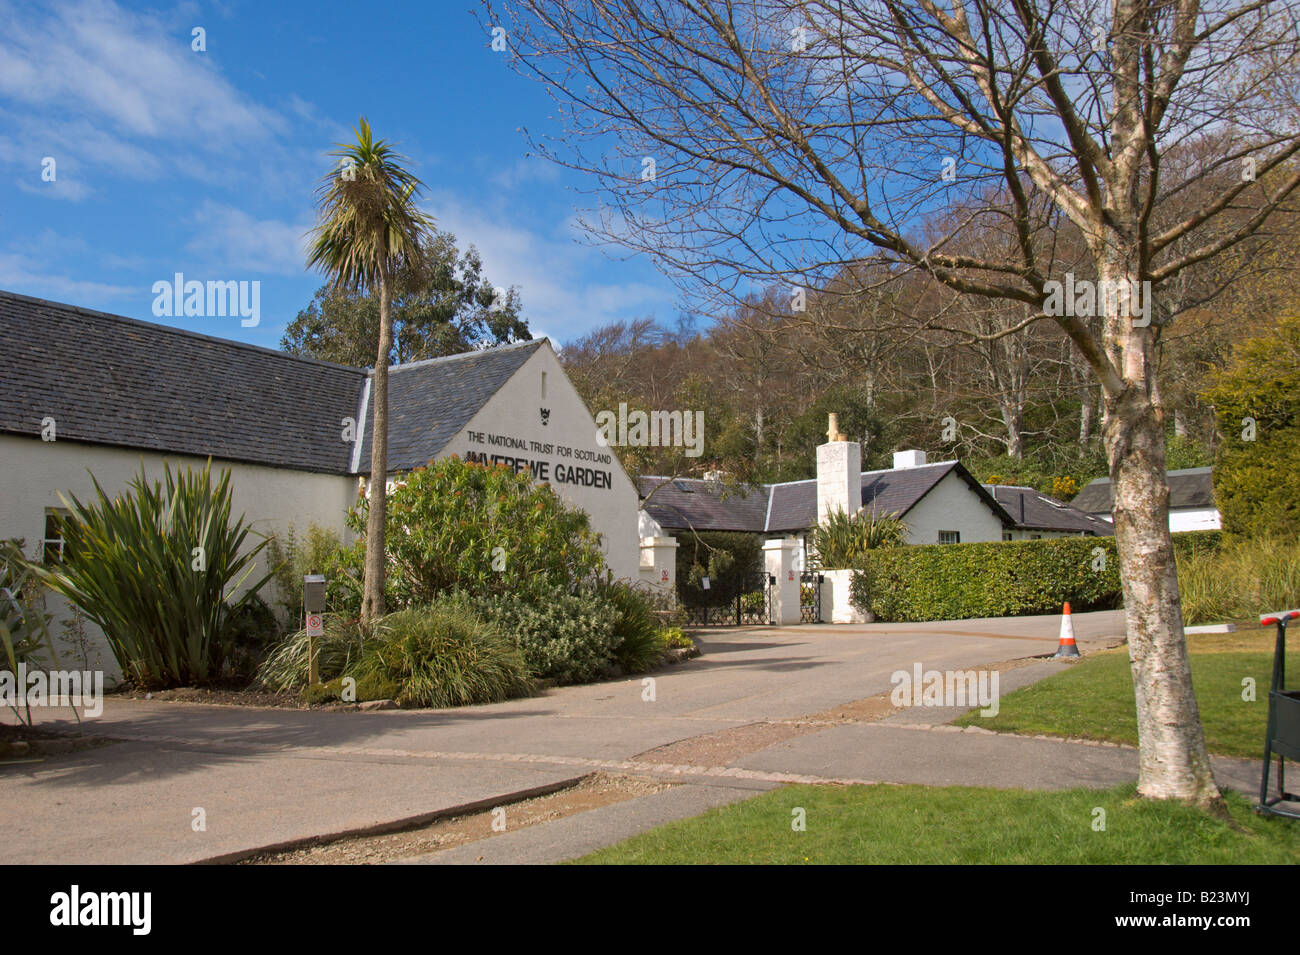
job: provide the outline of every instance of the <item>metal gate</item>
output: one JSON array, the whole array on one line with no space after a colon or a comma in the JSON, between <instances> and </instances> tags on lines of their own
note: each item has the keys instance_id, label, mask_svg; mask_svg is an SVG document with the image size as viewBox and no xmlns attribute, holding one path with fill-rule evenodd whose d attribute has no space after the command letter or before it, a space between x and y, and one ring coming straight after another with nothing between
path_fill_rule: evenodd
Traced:
<instances>
[{"instance_id":1,"label":"metal gate","mask_svg":"<svg viewBox=\"0 0 1300 955\"><path fill-rule=\"evenodd\" d=\"M747 575L734 597L723 602L685 607L688 625L700 627L746 626L770 625L772 621L775 578L764 571Z\"/></svg>"},{"instance_id":2,"label":"metal gate","mask_svg":"<svg viewBox=\"0 0 1300 955\"><path fill-rule=\"evenodd\" d=\"M800 623L823 623L821 613L821 595L824 578L823 574L811 571L805 571L800 573Z\"/></svg>"}]
</instances>

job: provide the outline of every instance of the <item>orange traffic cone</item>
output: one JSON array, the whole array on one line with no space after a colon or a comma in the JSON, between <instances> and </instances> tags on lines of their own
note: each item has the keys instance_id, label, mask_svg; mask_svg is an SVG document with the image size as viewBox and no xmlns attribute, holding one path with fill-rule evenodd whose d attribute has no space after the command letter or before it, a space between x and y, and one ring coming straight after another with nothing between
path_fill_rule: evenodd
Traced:
<instances>
[{"instance_id":1,"label":"orange traffic cone","mask_svg":"<svg viewBox=\"0 0 1300 955\"><path fill-rule=\"evenodd\" d=\"M1059 638L1058 649L1052 659L1067 658L1077 658L1081 656L1077 647L1071 617L1070 605L1067 601L1064 605Z\"/></svg>"}]
</instances>

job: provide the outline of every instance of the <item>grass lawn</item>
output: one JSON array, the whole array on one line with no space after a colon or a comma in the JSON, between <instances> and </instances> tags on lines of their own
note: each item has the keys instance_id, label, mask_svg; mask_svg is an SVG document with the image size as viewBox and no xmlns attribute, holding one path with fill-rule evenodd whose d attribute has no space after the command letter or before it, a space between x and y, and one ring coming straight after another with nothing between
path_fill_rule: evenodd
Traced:
<instances>
[{"instance_id":1,"label":"grass lawn","mask_svg":"<svg viewBox=\"0 0 1300 955\"><path fill-rule=\"evenodd\" d=\"M996 717L980 718L978 709L955 721L959 725L975 725L1002 732L1071 736L1137 744L1135 701L1127 647L1091 655L1063 672L1002 697ZM1216 754L1253 758L1261 758L1267 717L1267 695L1271 680L1274 633L1257 628L1232 634L1196 635L1188 638L1193 682L1209 751ZM1300 639L1288 639L1289 685L1300 683ZM1255 679L1255 701L1243 701L1243 678Z\"/></svg>"},{"instance_id":2,"label":"grass lawn","mask_svg":"<svg viewBox=\"0 0 1300 955\"><path fill-rule=\"evenodd\" d=\"M1228 805L1241 830L1236 830L1200 811L1181 804L1137 799L1133 784L1110 789L1039 792L978 788L871 785L867 786L791 786L656 829L576 861L587 864L941 864L964 863L1019 864L1292 864L1300 862L1300 826L1286 820L1256 816L1245 798L1228 792ZM806 831L792 831L795 808L805 810ZM1096 808L1105 809L1105 831L1093 830Z\"/></svg>"}]
</instances>

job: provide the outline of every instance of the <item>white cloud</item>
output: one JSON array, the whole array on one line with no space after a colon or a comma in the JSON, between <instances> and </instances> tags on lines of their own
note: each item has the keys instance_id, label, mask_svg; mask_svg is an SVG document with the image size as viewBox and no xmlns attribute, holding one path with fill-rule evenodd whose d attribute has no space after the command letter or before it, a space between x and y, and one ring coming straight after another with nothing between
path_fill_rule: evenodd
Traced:
<instances>
[{"instance_id":1,"label":"white cloud","mask_svg":"<svg viewBox=\"0 0 1300 955\"><path fill-rule=\"evenodd\" d=\"M497 286L518 286L523 300L523 313L536 337L542 327L553 341L568 341L596 327L622 319L670 310L673 304L671 290L647 283L603 284L593 278L607 261L599 251L574 241L568 220L560 220L547 234L532 231L486 206L473 205L458 195L440 192L432 194L424 207L433 215L439 228L454 233L460 250L474 244L482 257L485 275Z\"/></svg>"},{"instance_id":2,"label":"white cloud","mask_svg":"<svg viewBox=\"0 0 1300 955\"><path fill-rule=\"evenodd\" d=\"M230 177L226 159L232 146L273 143L286 124L277 113L248 99L223 77L209 54L191 51L187 24L165 21L153 14L127 11L108 0L83 0L62 4L34 16L26 6L22 13L0 0L0 99L5 101L4 125L10 132L3 157L30 166L43 154L80 161L84 167L109 167L130 179L154 179L177 170L207 181Z\"/></svg>"},{"instance_id":3,"label":"white cloud","mask_svg":"<svg viewBox=\"0 0 1300 955\"><path fill-rule=\"evenodd\" d=\"M208 266L263 273L302 275L306 262L306 234L311 223L296 224L273 219L261 220L238 208L207 201L194 213L193 222L198 230L194 238L186 244L186 251L203 256Z\"/></svg>"}]
</instances>

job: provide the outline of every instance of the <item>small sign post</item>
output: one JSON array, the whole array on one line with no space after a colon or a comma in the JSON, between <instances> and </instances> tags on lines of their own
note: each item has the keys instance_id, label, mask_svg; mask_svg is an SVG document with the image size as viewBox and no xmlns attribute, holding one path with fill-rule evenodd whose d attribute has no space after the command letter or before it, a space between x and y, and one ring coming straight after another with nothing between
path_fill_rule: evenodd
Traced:
<instances>
[{"instance_id":1,"label":"small sign post","mask_svg":"<svg viewBox=\"0 0 1300 955\"><path fill-rule=\"evenodd\" d=\"M325 608L325 579L322 574L304 576L304 609L306 617L306 629L308 638L309 668L309 683L313 685L320 683L317 638L322 637L324 633L323 624L323 616Z\"/></svg>"}]
</instances>

